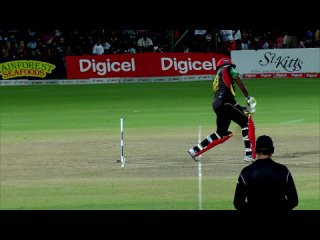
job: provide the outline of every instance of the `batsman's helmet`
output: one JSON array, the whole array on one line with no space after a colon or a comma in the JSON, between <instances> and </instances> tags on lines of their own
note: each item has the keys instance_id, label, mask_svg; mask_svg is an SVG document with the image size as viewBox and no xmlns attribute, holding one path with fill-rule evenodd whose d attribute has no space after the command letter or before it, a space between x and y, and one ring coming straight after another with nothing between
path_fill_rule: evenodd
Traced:
<instances>
[{"instance_id":1,"label":"batsman's helmet","mask_svg":"<svg viewBox=\"0 0 320 240\"><path fill-rule=\"evenodd\" d=\"M236 67L236 66L232 61L230 58L222 58L218 61L217 66L217 68L219 68L226 65L230 65L234 67Z\"/></svg>"}]
</instances>

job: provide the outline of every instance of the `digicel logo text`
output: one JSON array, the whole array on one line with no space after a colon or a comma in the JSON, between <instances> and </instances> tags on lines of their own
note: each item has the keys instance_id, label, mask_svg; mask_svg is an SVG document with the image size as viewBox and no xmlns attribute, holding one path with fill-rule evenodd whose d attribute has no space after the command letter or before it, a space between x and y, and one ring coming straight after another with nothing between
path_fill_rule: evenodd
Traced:
<instances>
[{"instance_id":1,"label":"digicel logo text","mask_svg":"<svg viewBox=\"0 0 320 240\"><path fill-rule=\"evenodd\" d=\"M110 59L106 59L106 61L104 62L98 62L96 63L95 59L90 60L88 59L81 59L79 60L80 72L86 72L90 70L90 68L93 72L97 72L97 74L101 76L106 74L108 72L116 72L125 71L123 72L135 71L135 62L133 58L132 57L130 61L116 62L111 62Z\"/></svg>"},{"instance_id":2,"label":"digicel logo text","mask_svg":"<svg viewBox=\"0 0 320 240\"><path fill-rule=\"evenodd\" d=\"M79 64L80 72L85 72L92 71L97 74L101 76L105 75L109 72L131 72L129 71L136 72L135 60L136 59L132 58L128 61L124 61L120 62L114 61L113 62L108 58L104 61L100 61L98 62L94 59L80 59ZM196 71L207 70L207 71L216 70L216 63L214 58L210 61L192 61L191 57L184 61L177 61L177 58L162 57L160 60L161 68L162 71L166 71L171 70L179 71L179 73L183 74L187 73L192 70Z\"/></svg>"},{"instance_id":3,"label":"digicel logo text","mask_svg":"<svg viewBox=\"0 0 320 240\"><path fill-rule=\"evenodd\" d=\"M16 61L11 61L3 63L0 64L0 76L1 74L3 79L16 78L14 77L30 76L43 78L45 77L47 73L52 73L52 71L57 67L54 65L46 62L30 60L18 60Z\"/></svg>"},{"instance_id":4,"label":"digicel logo text","mask_svg":"<svg viewBox=\"0 0 320 240\"><path fill-rule=\"evenodd\" d=\"M208 71L212 70L216 70L216 65L215 60L213 57L211 62L209 61L202 61L204 62L198 61L194 61L190 58L189 57L187 61L179 61L175 58L172 59L167 57L163 57L162 59L161 57L161 67L163 71L166 71L172 69L172 68L182 74L184 74L192 70L200 71L201 70L208 70Z\"/></svg>"}]
</instances>

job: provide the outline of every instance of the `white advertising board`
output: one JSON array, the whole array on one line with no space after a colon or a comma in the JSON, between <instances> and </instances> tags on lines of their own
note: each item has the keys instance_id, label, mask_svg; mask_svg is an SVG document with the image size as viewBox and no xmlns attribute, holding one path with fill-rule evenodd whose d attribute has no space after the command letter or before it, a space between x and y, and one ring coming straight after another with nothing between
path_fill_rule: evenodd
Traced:
<instances>
[{"instance_id":1,"label":"white advertising board","mask_svg":"<svg viewBox=\"0 0 320 240\"><path fill-rule=\"evenodd\" d=\"M231 58L233 62L237 65L237 69L240 74L252 74L275 73L285 73L289 74L298 73L320 73L320 48L298 48L296 49L272 49L250 50L239 50L231 52Z\"/></svg>"}]
</instances>

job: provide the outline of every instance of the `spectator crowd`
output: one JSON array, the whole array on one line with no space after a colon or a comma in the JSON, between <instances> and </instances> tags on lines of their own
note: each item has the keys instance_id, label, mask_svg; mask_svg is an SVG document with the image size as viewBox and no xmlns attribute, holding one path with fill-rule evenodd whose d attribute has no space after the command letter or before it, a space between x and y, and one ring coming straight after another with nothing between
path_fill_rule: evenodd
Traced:
<instances>
[{"instance_id":1,"label":"spectator crowd","mask_svg":"<svg viewBox=\"0 0 320 240\"><path fill-rule=\"evenodd\" d=\"M218 52L229 53L233 50L267 49L282 48L307 48L320 47L320 31L319 29L296 31L287 31L273 30L267 31L245 30L70 30L0 30L0 62L15 59L52 57L56 57L70 55L117 54L126 53L155 52Z\"/></svg>"}]
</instances>

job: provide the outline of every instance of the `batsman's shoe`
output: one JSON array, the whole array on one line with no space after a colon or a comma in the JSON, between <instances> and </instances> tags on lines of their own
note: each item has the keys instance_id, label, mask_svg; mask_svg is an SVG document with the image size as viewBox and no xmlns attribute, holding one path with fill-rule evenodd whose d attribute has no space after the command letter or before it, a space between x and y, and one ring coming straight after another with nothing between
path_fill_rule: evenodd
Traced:
<instances>
[{"instance_id":1,"label":"batsman's shoe","mask_svg":"<svg viewBox=\"0 0 320 240\"><path fill-rule=\"evenodd\" d=\"M190 149L187 151L189 154L193 159L193 160L197 162L200 161L195 155L196 153L192 147L191 149Z\"/></svg>"},{"instance_id":2,"label":"batsman's shoe","mask_svg":"<svg viewBox=\"0 0 320 240\"><path fill-rule=\"evenodd\" d=\"M251 156L253 155L245 155L244 160L246 162L253 162L256 160Z\"/></svg>"}]
</instances>

